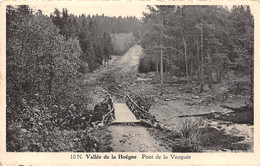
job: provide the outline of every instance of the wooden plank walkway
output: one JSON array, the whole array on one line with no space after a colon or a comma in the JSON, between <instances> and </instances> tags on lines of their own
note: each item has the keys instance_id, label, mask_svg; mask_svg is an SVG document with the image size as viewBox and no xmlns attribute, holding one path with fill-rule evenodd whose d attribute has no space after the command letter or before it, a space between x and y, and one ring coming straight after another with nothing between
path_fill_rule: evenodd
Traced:
<instances>
[{"instance_id":1,"label":"wooden plank walkway","mask_svg":"<svg viewBox=\"0 0 260 166\"><path fill-rule=\"evenodd\" d=\"M137 123L141 121L137 120L135 116L130 110L125 103L114 103L115 113L115 120L111 123Z\"/></svg>"}]
</instances>

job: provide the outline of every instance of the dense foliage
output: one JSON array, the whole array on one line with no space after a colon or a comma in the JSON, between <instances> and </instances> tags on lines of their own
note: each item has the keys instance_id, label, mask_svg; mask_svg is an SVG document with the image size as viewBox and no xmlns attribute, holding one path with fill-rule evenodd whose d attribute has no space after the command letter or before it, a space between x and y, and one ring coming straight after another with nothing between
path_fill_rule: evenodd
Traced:
<instances>
[{"instance_id":1,"label":"dense foliage","mask_svg":"<svg viewBox=\"0 0 260 166\"><path fill-rule=\"evenodd\" d=\"M123 33L132 33L136 36L138 36L140 33L142 29L142 25L143 26L141 21L135 17L130 16L124 17L118 16L120 17L109 17L102 15L101 16L95 15L97 16L93 16L93 20L96 20L100 26L103 31L114 34Z\"/></svg>"},{"instance_id":2,"label":"dense foliage","mask_svg":"<svg viewBox=\"0 0 260 166\"><path fill-rule=\"evenodd\" d=\"M7 151L61 151L60 147L54 146L55 142L61 139L57 134L59 133L52 134L53 130L81 128L88 126L85 122L89 122L90 116L90 111L87 111L87 107L90 100L86 92L82 91L83 85L76 80L82 77L79 71L83 63L81 57L83 53L78 40L74 38L66 38L59 34L59 30L52 22L50 18L44 15L39 11L35 13L27 6L16 6L18 7L7 6L7 32L6 44L7 87L7 92L6 96L7 100ZM87 140L92 141L87 135L83 138L75 132L74 138L72 137L70 141L75 138L84 140L88 144ZM85 148L86 151L90 149Z\"/></svg>"},{"instance_id":3,"label":"dense foliage","mask_svg":"<svg viewBox=\"0 0 260 166\"><path fill-rule=\"evenodd\" d=\"M81 66L81 72L84 72L88 70L93 71L99 66L111 59L110 55L112 51L111 39L110 34L102 30L100 26L98 25L97 21L89 16L87 17L84 15L78 17L73 15L69 15L67 9L65 9L61 12L56 8L54 12L50 17L55 25L60 28L60 34L64 36L67 39L78 39L81 48L83 52L79 58L84 62L85 66Z\"/></svg>"},{"instance_id":4,"label":"dense foliage","mask_svg":"<svg viewBox=\"0 0 260 166\"><path fill-rule=\"evenodd\" d=\"M122 55L123 54L127 51L134 45L136 41L134 40L136 40L133 34L131 33L119 33L117 34L112 34L112 42L113 50L114 54L118 55Z\"/></svg>"},{"instance_id":5,"label":"dense foliage","mask_svg":"<svg viewBox=\"0 0 260 166\"><path fill-rule=\"evenodd\" d=\"M7 97L8 101L13 102L8 106L16 106L21 101L22 97L27 97L28 99L35 96L42 96L47 99L48 96L51 100L57 104L63 104L68 103L70 99L63 97L69 95L73 95L75 90L77 87L74 80L81 76L78 72L81 64L80 57L82 53L78 40L72 39L65 40L63 36L59 35L59 29L52 23L50 19L39 12L35 14L32 14L27 6L18 6L17 9L10 10L7 13Z\"/></svg>"},{"instance_id":6,"label":"dense foliage","mask_svg":"<svg viewBox=\"0 0 260 166\"><path fill-rule=\"evenodd\" d=\"M137 31L133 24L126 30L118 28L113 31L114 26L106 29L105 24L109 24L124 20L122 24L130 24L131 20L134 22L140 22L135 18L110 18L102 16L88 16L82 15L78 17L68 13L65 8L61 13L57 8L50 17L43 15L41 11L34 11L25 5L20 5L16 6L7 6L6 14L7 20L6 44L7 88L7 108L6 112L7 126L7 151L94 151L98 151L99 146L99 141L89 135L93 111L89 110L90 98L87 91L83 90L89 87L81 81L85 72L94 70L99 66L103 64L107 64L110 59L113 52L112 43L120 55L134 44L134 38L132 34ZM124 34L109 34L112 33L126 33ZM105 20L114 20L110 23ZM116 44L120 44L118 48Z\"/></svg>"},{"instance_id":7,"label":"dense foliage","mask_svg":"<svg viewBox=\"0 0 260 166\"><path fill-rule=\"evenodd\" d=\"M249 6L233 6L232 10L221 6L158 6L154 7L148 6L149 12L144 14L143 20L146 31L143 35L141 44L145 51L146 56L140 60L139 72L146 72L154 70L172 74L179 77L185 77L188 83L195 80L201 84L201 91L203 91L203 83L206 81L211 89L211 82L221 82L224 75L227 71L232 70L245 75L250 75L252 80L253 74L253 61L254 53L253 49L254 37L254 21Z\"/></svg>"},{"instance_id":8,"label":"dense foliage","mask_svg":"<svg viewBox=\"0 0 260 166\"><path fill-rule=\"evenodd\" d=\"M68 14L67 9L63 9L61 13L58 9L55 9L54 13L50 16L53 22L56 26L60 28L60 33L67 38L78 38L83 53L80 58L88 65L88 70L92 71L101 65L108 62L111 58L111 53L121 55L130 48L133 44L134 38L132 34L135 34L135 36L138 36L142 24L137 18L133 17L128 17L124 18L120 17L107 17L103 15L99 16L97 15L89 16L91 15L86 16L83 14L80 16L75 16L72 14ZM86 67L82 67L82 71L86 71Z\"/></svg>"}]
</instances>

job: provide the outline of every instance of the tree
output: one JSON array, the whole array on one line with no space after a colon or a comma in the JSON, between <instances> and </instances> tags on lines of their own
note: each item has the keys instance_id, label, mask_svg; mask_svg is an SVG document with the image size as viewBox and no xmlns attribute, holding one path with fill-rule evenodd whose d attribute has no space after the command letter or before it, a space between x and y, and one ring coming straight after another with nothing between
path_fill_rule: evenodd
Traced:
<instances>
[{"instance_id":1,"label":"tree","mask_svg":"<svg viewBox=\"0 0 260 166\"><path fill-rule=\"evenodd\" d=\"M150 27L145 35L146 37L151 39L152 38L156 40L149 40L150 41L154 41L151 44L147 45L148 47L145 48L146 53L147 53L151 50L154 50L152 54L156 54L154 53L160 51L160 53L156 55L161 57L160 58L156 58L157 60L160 59L160 78L161 90L161 94L162 96L163 77L163 62L164 58L163 53L163 45L164 27L164 20L165 14L163 10L163 7L159 7L159 9L155 9L154 7L148 6L148 8L150 11L150 13L144 13L145 17L143 19L144 23L151 25L151 29ZM144 48L147 41L142 41L143 44Z\"/></svg>"},{"instance_id":2,"label":"tree","mask_svg":"<svg viewBox=\"0 0 260 166\"><path fill-rule=\"evenodd\" d=\"M7 19L10 23L7 27L7 86L7 95L11 97L19 103L22 97L32 97L36 94L39 94L46 98L50 96L58 101L63 99L58 97L67 88L69 83L78 75L77 71L80 63L79 58L82 53L77 40L72 40L66 41L64 37L59 34L59 30L51 21L48 17L41 14L41 12L34 14L26 12L20 10L20 5L11 15L7 14ZM21 8L25 9L28 7L23 7Z\"/></svg>"},{"instance_id":3,"label":"tree","mask_svg":"<svg viewBox=\"0 0 260 166\"><path fill-rule=\"evenodd\" d=\"M152 7L148 6L149 12L144 13L143 21L148 32L143 35L142 44L147 55L163 55L163 58L154 58L157 62L152 62L157 66L161 66L164 70L165 73L170 72L180 77L184 76L185 72L187 83L190 83L194 79L194 75L197 75L197 80L200 84L200 92L203 92L204 83L207 82L210 90L214 81L214 75L216 75L216 82L221 82L224 73L229 70L228 66L232 63L239 67L241 73L244 67L249 74L250 69L245 66L252 66L253 44L253 19L248 6L235 6L231 11L222 6L160 6ZM163 60L165 62L160 61L160 65L156 65L159 59ZM163 17L159 14L163 12Z\"/></svg>"},{"instance_id":4,"label":"tree","mask_svg":"<svg viewBox=\"0 0 260 166\"><path fill-rule=\"evenodd\" d=\"M105 32L103 34L104 49L103 47L104 51L103 49L104 59L103 57L104 61L104 65L108 65L108 61L111 60L112 47L111 38L109 34Z\"/></svg>"}]
</instances>

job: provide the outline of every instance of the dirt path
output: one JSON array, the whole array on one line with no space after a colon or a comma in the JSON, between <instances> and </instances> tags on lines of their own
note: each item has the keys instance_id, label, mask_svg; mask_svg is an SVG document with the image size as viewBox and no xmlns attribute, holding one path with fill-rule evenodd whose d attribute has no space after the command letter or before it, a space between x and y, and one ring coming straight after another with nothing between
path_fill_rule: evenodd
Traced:
<instances>
[{"instance_id":1,"label":"dirt path","mask_svg":"<svg viewBox=\"0 0 260 166\"><path fill-rule=\"evenodd\" d=\"M108 130L111 131L112 137L112 148L114 152L166 152L167 150L162 146L160 146L160 143L152 137L144 127L136 125L132 126L122 125L118 124L120 125L113 125L109 126ZM137 74L138 73L137 69L139 61L139 59L142 53L142 49L140 45L135 45L119 60L118 67L119 67L116 73L116 80L122 82L127 79L133 74Z\"/></svg>"},{"instance_id":2,"label":"dirt path","mask_svg":"<svg viewBox=\"0 0 260 166\"><path fill-rule=\"evenodd\" d=\"M109 126L108 130L111 131L112 137L112 148L114 152L167 152L168 150L163 147L159 142L152 137L144 127L140 126L136 126L116 125L111 125L113 126Z\"/></svg>"},{"instance_id":3,"label":"dirt path","mask_svg":"<svg viewBox=\"0 0 260 166\"><path fill-rule=\"evenodd\" d=\"M138 70L139 59L142 53L142 49L140 45L134 45L123 57L113 56L109 66L100 68L93 73L87 74L84 81L87 84L91 87L91 94L93 101L93 106L103 100L105 95L109 93L112 94L112 98L114 99L114 102L120 103L124 103L124 97L116 95L118 93L125 96L124 92L128 92L127 88L132 86L134 81L137 80L136 75L138 74ZM149 133L145 127L137 125L131 125L118 124L114 125L110 125L107 129L110 134L111 132L112 139L110 145L114 152L167 152L168 150L164 148L161 144L159 140L154 139ZM110 91L111 87L115 89L122 89L116 93L115 90Z\"/></svg>"},{"instance_id":4,"label":"dirt path","mask_svg":"<svg viewBox=\"0 0 260 166\"><path fill-rule=\"evenodd\" d=\"M119 65L120 68L123 68L118 72L125 74L129 73L131 70L135 70L133 71L137 72L138 62L139 64L139 59L142 53L142 49L140 45L136 45L130 49L120 60Z\"/></svg>"},{"instance_id":5,"label":"dirt path","mask_svg":"<svg viewBox=\"0 0 260 166\"><path fill-rule=\"evenodd\" d=\"M115 102L123 102L122 97L122 96L117 96L108 89L112 86L118 86L123 89L119 92L121 95L125 95L125 94L121 92L125 92L128 91L127 88L124 89L123 87L129 87L133 75L130 73L134 73L135 76L136 74L139 61L139 58L142 53L142 49L140 45L134 45L125 55L121 56L112 56L112 60L111 60L109 65L107 66L103 66L92 73L88 73L85 75L85 79L82 81L85 83L86 87L86 92L87 90L92 99L92 104L88 105L92 108L97 104L101 102L108 93L113 93L111 94L115 96L112 96Z\"/></svg>"}]
</instances>

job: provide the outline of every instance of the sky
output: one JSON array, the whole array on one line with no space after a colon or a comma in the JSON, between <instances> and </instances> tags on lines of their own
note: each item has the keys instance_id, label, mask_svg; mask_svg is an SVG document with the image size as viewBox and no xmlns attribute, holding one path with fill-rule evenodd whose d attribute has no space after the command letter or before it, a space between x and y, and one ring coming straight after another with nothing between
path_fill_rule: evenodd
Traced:
<instances>
[{"instance_id":1,"label":"sky","mask_svg":"<svg viewBox=\"0 0 260 166\"><path fill-rule=\"evenodd\" d=\"M67 8L69 13L69 14L80 15L85 14L86 16L89 15L94 15L98 14L99 15L103 14L106 16L114 17L113 16L119 17L120 16L124 17L129 16L135 16L140 19L141 17L142 19L142 13L144 12L148 12L147 6L146 8L147 3L140 3L134 2L134 0L128 2L128 1L105 1L93 2L95 1L80 1L72 0L65 3L61 1L51 1L47 2L47 3L43 1L40 3L33 3L29 6L34 9L36 10L41 9L44 14L49 15L54 12L55 7L61 11L62 11L63 8ZM233 5L225 4L230 10L232 6Z\"/></svg>"},{"instance_id":2,"label":"sky","mask_svg":"<svg viewBox=\"0 0 260 166\"><path fill-rule=\"evenodd\" d=\"M77 3L63 4L57 4L51 3L53 4L46 4L28 5L32 8L36 10L41 9L44 14L49 15L54 12L55 7L56 8L62 11L63 8L67 8L69 13L70 14L79 15L83 14L88 15L94 15L98 14L99 15L103 14L106 16L116 16L116 17L120 16L124 17L129 16L136 16L137 18L141 18L144 11L147 11L146 6L147 5L141 4L139 5L135 4L135 5L127 3L107 3L103 4L99 3L95 3L85 4L87 3L81 4Z\"/></svg>"}]
</instances>

